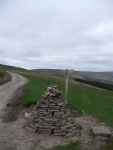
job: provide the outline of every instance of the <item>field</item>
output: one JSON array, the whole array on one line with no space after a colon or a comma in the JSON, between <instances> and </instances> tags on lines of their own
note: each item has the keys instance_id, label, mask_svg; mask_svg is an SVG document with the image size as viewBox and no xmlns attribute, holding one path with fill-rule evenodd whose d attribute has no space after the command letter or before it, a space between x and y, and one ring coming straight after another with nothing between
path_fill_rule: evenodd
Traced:
<instances>
[{"instance_id":1,"label":"field","mask_svg":"<svg viewBox=\"0 0 113 150\"><path fill-rule=\"evenodd\" d=\"M82 110L91 115L97 118L102 121L106 122L109 125L113 127L113 116L112 118L113 110L113 92L105 91L100 89L100 90L82 85L69 84L69 90L68 103L68 107L72 110L78 110L78 111ZM50 84L56 84L58 85L58 89L62 91L63 93L63 99L64 97L65 85L64 81L52 78L46 77L40 77L26 76L29 80L30 82L26 85L25 89L29 92L28 96L24 99L23 104L24 107L28 107L31 105L35 105L40 99L42 94Z\"/></svg>"},{"instance_id":2,"label":"field","mask_svg":"<svg viewBox=\"0 0 113 150\"><path fill-rule=\"evenodd\" d=\"M95 117L100 121L102 121L106 123L110 126L113 127L113 116L112 118L113 110L113 92L107 91L100 89L99 89L88 87L84 85L73 84L69 83L69 88L68 103L67 107L73 112L74 111L79 111L73 115L77 116L81 115L81 110L82 110L91 115ZM62 97L64 98L65 87L65 83L63 80L59 80L55 78L46 77L42 76L37 76L37 77L29 75L23 75L29 79L29 83L25 86L25 90L29 93L24 99L22 105L25 107L34 106L41 98L41 93L42 95L43 91L46 91L47 86L49 86L51 84L56 84L58 85L58 89L62 91L63 93ZM61 146L55 147L49 150L66 150L66 148L71 150L72 149L77 148L74 150L78 150L77 147L79 147L79 142L75 147L74 144L65 146ZM103 150L108 150L112 148L113 148L113 140L111 139L110 143L109 141L110 146L104 147Z\"/></svg>"}]
</instances>

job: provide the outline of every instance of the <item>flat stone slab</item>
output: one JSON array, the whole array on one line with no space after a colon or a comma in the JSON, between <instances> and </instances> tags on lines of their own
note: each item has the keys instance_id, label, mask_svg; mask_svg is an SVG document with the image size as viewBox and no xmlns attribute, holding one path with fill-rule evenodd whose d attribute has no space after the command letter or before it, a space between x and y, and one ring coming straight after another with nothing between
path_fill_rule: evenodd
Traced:
<instances>
[{"instance_id":1,"label":"flat stone slab","mask_svg":"<svg viewBox=\"0 0 113 150\"><path fill-rule=\"evenodd\" d=\"M108 128L104 126L92 126L91 128L94 135L95 136L111 136L112 134Z\"/></svg>"},{"instance_id":2,"label":"flat stone slab","mask_svg":"<svg viewBox=\"0 0 113 150\"><path fill-rule=\"evenodd\" d=\"M52 129L44 129L40 128L39 127L38 132L43 134L47 134L51 135L52 131Z\"/></svg>"}]
</instances>

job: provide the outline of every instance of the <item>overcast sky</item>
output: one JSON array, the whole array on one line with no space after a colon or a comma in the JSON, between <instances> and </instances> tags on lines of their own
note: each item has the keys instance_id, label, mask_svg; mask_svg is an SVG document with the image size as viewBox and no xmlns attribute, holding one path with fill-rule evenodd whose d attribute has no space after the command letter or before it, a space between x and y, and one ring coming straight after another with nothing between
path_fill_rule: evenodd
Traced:
<instances>
[{"instance_id":1,"label":"overcast sky","mask_svg":"<svg viewBox=\"0 0 113 150\"><path fill-rule=\"evenodd\" d=\"M0 64L12 65L29 69L39 68L64 69L68 68L80 71L113 71L113 0L0 0Z\"/></svg>"}]
</instances>

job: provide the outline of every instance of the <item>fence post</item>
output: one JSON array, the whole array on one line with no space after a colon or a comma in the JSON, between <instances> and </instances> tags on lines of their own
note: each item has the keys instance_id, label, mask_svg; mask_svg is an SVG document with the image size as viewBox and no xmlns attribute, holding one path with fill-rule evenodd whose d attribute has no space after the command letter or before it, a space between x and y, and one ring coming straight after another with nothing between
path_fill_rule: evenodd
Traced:
<instances>
[{"instance_id":1,"label":"fence post","mask_svg":"<svg viewBox=\"0 0 113 150\"><path fill-rule=\"evenodd\" d=\"M68 69L66 69L66 75L65 88L65 103L67 106L68 96Z\"/></svg>"}]
</instances>

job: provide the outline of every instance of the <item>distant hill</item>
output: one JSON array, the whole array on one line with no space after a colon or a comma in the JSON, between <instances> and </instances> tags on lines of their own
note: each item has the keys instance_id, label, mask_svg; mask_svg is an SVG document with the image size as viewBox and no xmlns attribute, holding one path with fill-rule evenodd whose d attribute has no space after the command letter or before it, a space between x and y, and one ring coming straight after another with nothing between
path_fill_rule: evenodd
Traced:
<instances>
[{"instance_id":1,"label":"distant hill","mask_svg":"<svg viewBox=\"0 0 113 150\"><path fill-rule=\"evenodd\" d=\"M48 72L53 73L59 73L57 72L62 73L66 70L58 69L34 69L30 71L41 72L45 72L48 73L46 72L50 73Z\"/></svg>"},{"instance_id":2,"label":"distant hill","mask_svg":"<svg viewBox=\"0 0 113 150\"><path fill-rule=\"evenodd\" d=\"M91 80L98 81L106 83L113 84L113 72L89 72L75 71L74 74L82 76L83 78L87 80Z\"/></svg>"},{"instance_id":3,"label":"distant hill","mask_svg":"<svg viewBox=\"0 0 113 150\"><path fill-rule=\"evenodd\" d=\"M83 71L85 72L81 71L76 71L73 73L78 74L84 76L88 76L99 77L103 77L101 76L113 78L113 72L87 72Z\"/></svg>"},{"instance_id":4,"label":"distant hill","mask_svg":"<svg viewBox=\"0 0 113 150\"><path fill-rule=\"evenodd\" d=\"M74 71L74 73L73 74L69 74L69 77L72 79L76 78L83 79L91 81L97 81L110 84L113 84L113 72L96 72L80 71ZM50 76L52 75L57 77L64 78L65 74L65 70L59 69L34 69L32 70L28 70L31 72L37 73L39 74L50 75ZM15 71L13 70L18 71L29 71L26 69L13 66L11 66L0 64L0 71L5 71L10 70Z\"/></svg>"},{"instance_id":5,"label":"distant hill","mask_svg":"<svg viewBox=\"0 0 113 150\"><path fill-rule=\"evenodd\" d=\"M64 78L65 72L65 70L57 69L35 69L33 70L29 70L32 71L35 73L47 75L51 75L55 76L63 78L62 77Z\"/></svg>"},{"instance_id":6,"label":"distant hill","mask_svg":"<svg viewBox=\"0 0 113 150\"><path fill-rule=\"evenodd\" d=\"M10 70L8 71L12 70L25 71L26 71L26 69L17 67L6 65L0 64L0 70L5 71Z\"/></svg>"},{"instance_id":7,"label":"distant hill","mask_svg":"<svg viewBox=\"0 0 113 150\"><path fill-rule=\"evenodd\" d=\"M94 81L92 80L96 81L99 81L104 83L113 84L113 72L95 72L79 71L74 71L74 72L73 74L69 74L70 77L74 79L75 78L85 79L87 80ZM59 69L33 69L35 70L30 70L37 73L50 74L61 77L64 77L65 73L65 70Z\"/></svg>"}]
</instances>

